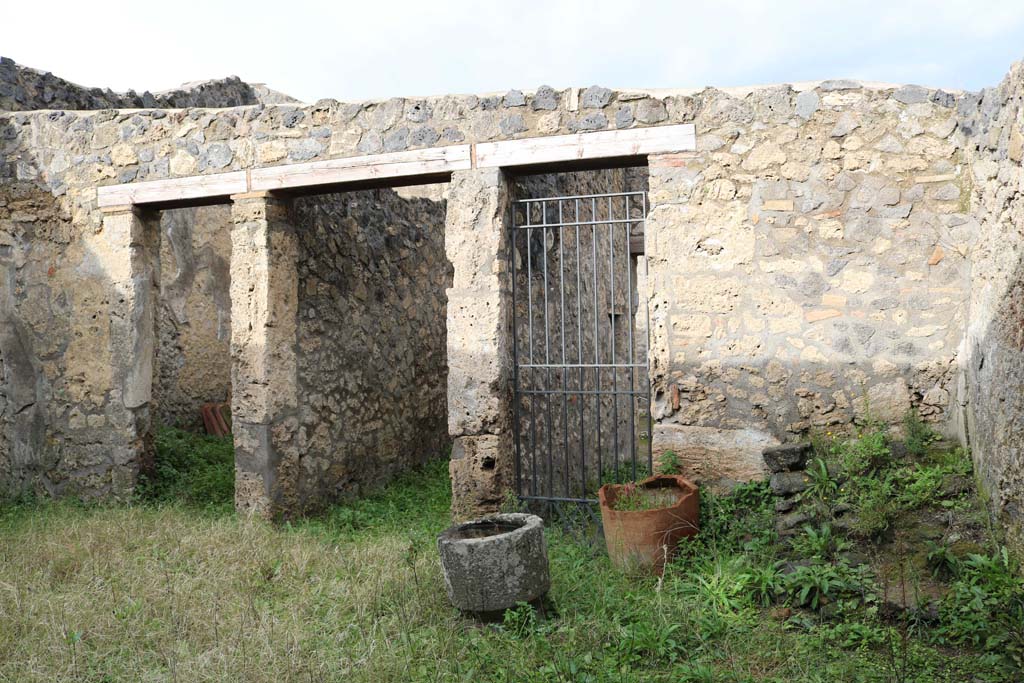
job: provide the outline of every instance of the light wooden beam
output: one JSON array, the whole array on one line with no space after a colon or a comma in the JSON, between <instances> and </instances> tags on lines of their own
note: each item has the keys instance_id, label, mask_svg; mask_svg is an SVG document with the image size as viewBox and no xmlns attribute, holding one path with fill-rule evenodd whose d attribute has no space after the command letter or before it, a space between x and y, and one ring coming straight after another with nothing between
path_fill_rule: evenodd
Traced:
<instances>
[{"instance_id":1,"label":"light wooden beam","mask_svg":"<svg viewBox=\"0 0 1024 683\"><path fill-rule=\"evenodd\" d=\"M476 145L476 165L481 168L492 167L505 168L546 164L568 163L605 158L635 157L658 153L694 151L696 147L695 126L691 124L673 125L610 131L588 132L566 135L529 138L491 143L480 143Z\"/></svg>"},{"instance_id":2,"label":"light wooden beam","mask_svg":"<svg viewBox=\"0 0 1024 683\"><path fill-rule=\"evenodd\" d=\"M423 176L433 176L471 168L471 145L455 145L391 153L343 158L330 160L255 169L250 172L250 191L281 191L328 185L337 185L393 178Z\"/></svg>"},{"instance_id":3,"label":"light wooden beam","mask_svg":"<svg viewBox=\"0 0 1024 683\"><path fill-rule=\"evenodd\" d=\"M458 170L494 167L510 168L557 164L571 165L589 161L633 159L651 154L692 151L696 149L695 127L690 123L623 130L589 132L488 143L456 145L277 166L241 171L99 187L98 203L101 208L134 205L175 206L205 203L249 192L274 192L307 193L333 186L359 187L394 181L395 185L413 184L416 180L435 182Z\"/></svg>"},{"instance_id":4,"label":"light wooden beam","mask_svg":"<svg viewBox=\"0 0 1024 683\"><path fill-rule=\"evenodd\" d=\"M100 208L115 206L187 202L189 200L199 200L247 192L247 171L232 172L107 186L98 188L98 204Z\"/></svg>"}]
</instances>

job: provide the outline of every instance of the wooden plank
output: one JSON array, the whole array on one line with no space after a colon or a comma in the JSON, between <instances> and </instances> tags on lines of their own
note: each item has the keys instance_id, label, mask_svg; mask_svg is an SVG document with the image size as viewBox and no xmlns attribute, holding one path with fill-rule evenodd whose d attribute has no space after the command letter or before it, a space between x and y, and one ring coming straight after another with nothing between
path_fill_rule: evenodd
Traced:
<instances>
[{"instance_id":1,"label":"wooden plank","mask_svg":"<svg viewBox=\"0 0 1024 683\"><path fill-rule=\"evenodd\" d=\"M609 131L586 132L568 135L541 137L491 143L476 144L476 160L478 168L524 166L605 158L635 157L661 153L692 151L696 149L695 127L693 123Z\"/></svg>"},{"instance_id":2,"label":"wooden plank","mask_svg":"<svg viewBox=\"0 0 1024 683\"><path fill-rule=\"evenodd\" d=\"M227 196L247 192L247 171L234 172L150 181L100 187L97 195L99 207L169 203L174 203L188 200Z\"/></svg>"},{"instance_id":3,"label":"wooden plank","mask_svg":"<svg viewBox=\"0 0 1024 683\"><path fill-rule=\"evenodd\" d=\"M344 158L256 169L250 172L250 191L270 191L296 189L316 186L347 184L379 179L422 176L431 177L457 170L471 169L471 145L453 145L400 152Z\"/></svg>"}]
</instances>

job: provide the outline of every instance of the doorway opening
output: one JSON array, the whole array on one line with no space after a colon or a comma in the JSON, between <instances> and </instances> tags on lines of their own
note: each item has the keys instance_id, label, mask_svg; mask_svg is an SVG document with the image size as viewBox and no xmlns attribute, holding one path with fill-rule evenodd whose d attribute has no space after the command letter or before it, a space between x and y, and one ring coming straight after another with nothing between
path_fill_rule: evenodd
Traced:
<instances>
[{"instance_id":1,"label":"doorway opening","mask_svg":"<svg viewBox=\"0 0 1024 683\"><path fill-rule=\"evenodd\" d=\"M652 471L650 389L647 361L648 325L644 249L647 177L645 168L626 168L517 177L509 234L514 318L514 352L513 397L516 493L521 500L539 504L594 504L601 484L639 479Z\"/></svg>"}]
</instances>

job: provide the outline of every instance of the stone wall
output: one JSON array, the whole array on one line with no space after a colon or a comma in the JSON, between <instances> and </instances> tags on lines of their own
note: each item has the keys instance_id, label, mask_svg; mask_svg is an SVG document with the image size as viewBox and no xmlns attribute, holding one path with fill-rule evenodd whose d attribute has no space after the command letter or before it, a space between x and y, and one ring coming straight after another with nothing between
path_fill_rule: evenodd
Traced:
<instances>
[{"instance_id":1,"label":"stone wall","mask_svg":"<svg viewBox=\"0 0 1024 683\"><path fill-rule=\"evenodd\" d=\"M381 484L408 467L445 454L448 445L446 398L447 364L445 290L451 283L451 269L444 255L445 203L423 198L404 198L393 190L374 190L298 199L293 207L299 246L298 371L299 401L299 497L312 508Z\"/></svg>"},{"instance_id":2,"label":"stone wall","mask_svg":"<svg viewBox=\"0 0 1024 683\"><path fill-rule=\"evenodd\" d=\"M0 185L0 359L3 371L0 387L0 496L34 491L59 495L70 477L86 479L94 458L100 457L99 449L83 445L69 450L63 436L72 428L85 432L103 425L103 415L74 412L65 397L73 380L62 359L70 339L69 300L63 289L67 282L53 282L54 265L71 240L68 221L55 198L29 183Z\"/></svg>"},{"instance_id":3,"label":"stone wall","mask_svg":"<svg viewBox=\"0 0 1024 683\"><path fill-rule=\"evenodd\" d=\"M6 481L38 481L53 493L116 494L130 490L153 402L146 382L146 308L153 278L175 279L145 257L150 216L122 212L106 218L95 202L97 186L452 144L688 122L697 124L697 152L651 158L648 233L649 303L656 448L680 451L695 473L742 478L761 474L760 448L816 430L842 429L869 415L893 423L912 407L942 429L965 432L1003 512L1012 516L1019 490L1012 439L1017 412L996 389L1016 376L1016 228L1019 221L1019 66L1004 85L979 97L910 87L869 87L850 81L729 91L613 91L598 87L352 103L283 104L219 109L8 112L0 115L0 175L6 280L3 402ZM449 429L454 438L453 486L493 505L508 487L508 353L504 234L509 189L500 172L457 172L447 218L448 253L458 257L448 308ZM234 222L239 240L276 235L291 244L281 211L255 202L240 208ZM297 429L298 398L253 410L252 439ZM262 363L260 337L243 350ZM258 254L285 257L264 244Z\"/></svg>"},{"instance_id":4,"label":"stone wall","mask_svg":"<svg viewBox=\"0 0 1024 683\"><path fill-rule=\"evenodd\" d=\"M186 84L175 90L153 94L147 91L140 94L134 92L116 93L108 89L90 88L75 84L54 75L19 65L9 58L0 57L0 111L134 109L147 108L226 107L250 105L281 98L278 94L261 87L248 84L235 77Z\"/></svg>"},{"instance_id":5,"label":"stone wall","mask_svg":"<svg viewBox=\"0 0 1024 683\"><path fill-rule=\"evenodd\" d=\"M967 205L970 184L956 140L955 96L922 88L870 89L853 82L835 81L797 92L788 86L757 90L741 99L718 96L696 113L698 152L651 158L648 239L655 430L655 451L671 449L684 456L698 476L745 478L762 474L761 448L807 435L810 430L836 430L869 416L895 425L911 407L944 430L955 385L957 351L964 329L967 282L966 256L977 227Z\"/></svg>"},{"instance_id":6,"label":"stone wall","mask_svg":"<svg viewBox=\"0 0 1024 683\"><path fill-rule=\"evenodd\" d=\"M125 326L133 324L123 316L75 315L85 307L102 311L113 302L129 300L129 293L120 288L119 274L108 271L98 262L97 252L76 238L70 219L59 200L33 183L8 182L0 185L0 313L4 320L0 337L0 495L32 493L51 495L126 496L148 454L138 427L148 420L148 411L125 392L128 367L114 365L104 351ZM74 271L61 267L69 261L79 264Z\"/></svg>"},{"instance_id":7,"label":"stone wall","mask_svg":"<svg viewBox=\"0 0 1024 683\"><path fill-rule=\"evenodd\" d=\"M980 222L976 241L971 254L971 279L969 320L961 365L964 371L964 418L961 435L971 447L977 473L991 497L992 510L1008 528L1017 547L1024 546L1024 208L1024 169L1024 64L1018 62L999 86L962 99L960 106L972 177L971 210Z\"/></svg>"}]
</instances>

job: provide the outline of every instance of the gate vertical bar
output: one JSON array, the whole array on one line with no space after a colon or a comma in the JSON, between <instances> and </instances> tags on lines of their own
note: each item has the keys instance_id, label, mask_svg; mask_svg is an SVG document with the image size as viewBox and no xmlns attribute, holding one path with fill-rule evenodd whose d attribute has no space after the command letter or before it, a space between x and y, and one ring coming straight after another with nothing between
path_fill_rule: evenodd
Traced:
<instances>
[{"instance_id":1,"label":"gate vertical bar","mask_svg":"<svg viewBox=\"0 0 1024 683\"><path fill-rule=\"evenodd\" d=\"M544 242L542 255L543 261L543 279L542 283L544 294L544 309L543 313L545 345L545 390L549 392L551 384L550 348L548 322L549 309L548 292L548 238L547 215L547 204L546 200L541 203L542 215L542 233ZM553 426L551 407L551 393L546 393L547 417L548 465L547 477L548 483L548 496L554 496L553 481L553 442L552 438Z\"/></svg>"},{"instance_id":2,"label":"gate vertical bar","mask_svg":"<svg viewBox=\"0 0 1024 683\"><path fill-rule=\"evenodd\" d=\"M635 361L633 330L635 323L633 309L632 264L633 258L630 247L630 242L632 223L627 221L625 228L627 295L627 300L626 304L628 313L627 325L628 335L628 355L631 365L629 369L630 391L629 397L630 405L630 458L636 463L636 426L635 422L636 400L636 394L635 369L632 365ZM625 206L625 215L627 219L631 218L630 213L630 198L627 194L624 198ZM649 470L652 475L654 470Z\"/></svg>"},{"instance_id":3,"label":"gate vertical bar","mask_svg":"<svg viewBox=\"0 0 1024 683\"><path fill-rule=\"evenodd\" d=\"M534 363L534 351L533 318L534 314L533 301L532 240L533 234L532 229L527 228L525 232L528 271L527 276L528 308L527 312L528 328L529 362L532 367ZM538 495L536 446L537 442L536 427L535 394L529 399L530 413L530 428L531 432L530 443L531 467L532 480L531 495ZM530 204L524 204L525 224L530 224ZM529 374L531 387L535 387L536 381L536 371L530 367ZM513 235L517 232L513 224ZM521 426L517 425L515 429L519 430ZM517 332L513 329L514 337Z\"/></svg>"},{"instance_id":4,"label":"gate vertical bar","mask_svg":"<svg viewBox=\"0 0 1024 683\"><path fill-rule=\"evenodd\" d=\"M598 253L597 247L598 239L597 210L597 198L591 198L591 229L593 252L592 270L593 274L593 288L594 340L595 399L596 409L597 442L599 483L603 480L603 469L601 417L602 407L600 390L601 386L600 348L598 289L598 279L597 275Z\"/></svg>"},{"instance_id":5,"label":"gate vertical bar","mask_svg":"<svg viewBox=\"0 0 1024 683\"><path fill-rule=\"evenodd\" d=\"M611 329L610 340L613 390L612 394L613 404L613 454L616 465L616 476L618 480L619 448L618 388L618 369L616 365L616 340L615 289L614 231L612 197L608 195L607 202L607 222L609 243L610 273L609 314ZM632 463L632 479L636 478L635 459Z\"/></svg>"},{"instance_id":6,"label":"gate vertical bar","mask_svg":"<svg viewBox=\"0 0 1024 683\"><path fill-rule=\"evenodd\" d=\"M571 469L568 456L569 449L568 388L568 370L565 337L565 276L563 242L564 233L563 200L557 200L558 210L559 233L558 244L560 301L560 333L562 366L561 370L562 384L563 422L562 426L563 438L563 451L565 462L565 497L571 497L570 473Z\"/></svg>"},{"instance_id":7,"label":"gate vertical bar","mask_svg":"<svg viewBox=\"0 0 1024 683\"><path fill-rule=\"evenodd\" d=\"M579 381L578 387L579 391L577 403L580 421L580 452L581 474L581 497L586 496L586 479L587 475L585 446L586 442L586 435L584 415L586 404L584 392L583 346L582 321L582 299L583 295L581 281L582 275L580 232L580 203L578 198L575 198L574 205L576 260L577 327L578 337L577 360L580 366L578 375Z\"/></svg>"}]
</instances>

